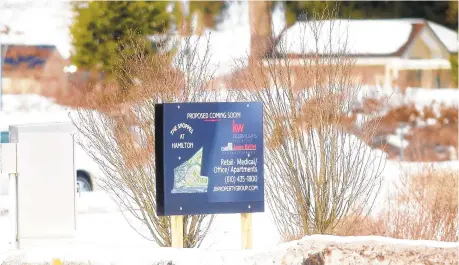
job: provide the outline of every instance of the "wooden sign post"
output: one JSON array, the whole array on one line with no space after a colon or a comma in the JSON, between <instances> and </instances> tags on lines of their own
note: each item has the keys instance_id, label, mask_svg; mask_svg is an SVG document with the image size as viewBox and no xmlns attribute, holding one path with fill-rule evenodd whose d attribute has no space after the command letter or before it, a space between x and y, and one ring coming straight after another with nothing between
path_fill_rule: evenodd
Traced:
<instances>
[{"instance_id":1,"label":"wooden sign post","mask_svg":"<svg viewBox=\"0 0 459 265\"><path fill-rule=\"evenodd\" d=\"M241 245L242 249L251 249L252 247L252 213L241 213Z\"/></svg>"},{"instance_id":2,"label":"wooden sign post","mask_svg":"<svg viewBox=\"0 0 459 265\"><path fill-rule=\"evenodd\" d=\"M174 248L183 248L183 216L181 215L173 215L175 216L171 216L171 228L172 246Z\"/></svg>"}]
</instances>

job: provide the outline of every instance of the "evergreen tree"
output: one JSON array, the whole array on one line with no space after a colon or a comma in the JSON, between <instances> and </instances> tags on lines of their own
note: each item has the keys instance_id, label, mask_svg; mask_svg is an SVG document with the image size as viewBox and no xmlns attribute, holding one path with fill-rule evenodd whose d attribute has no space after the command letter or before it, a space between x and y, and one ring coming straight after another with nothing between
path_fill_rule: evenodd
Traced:
<instances>
[{"instance_id":1,"label":"evergreen tree","mask_svg":"<svg viewBox=\"0 0 459 265\"><path fill-rule=\"evenodd\" d=\"M169 27L170 14L165 10L169 2L156 1L92 1L88 3L78 3L73 6L74 11L76 14L73 25L71 26L70 31L73 38L73 44L75 51L71 58L73 63L79 67L87 69L95 69L101 71L110 71L119 59L119 51L130 52L123 44L131 31L140 37L161 33ZM155 52L152 44L152 50L147 52Z\"/></svg>"},{"instance_id":2,"label":"evergreen tree","mask_svg":"<svg viewBox=\"0 0 459 265\"><path fill-rule=\"evenodd\" d=\"M452 76L453 81L457 88L458 84L458 55L456 54L454 54L450 56L450 60Z\"/></svg>"},{"instance_id":3,"label":"evergreen tree","mask_svg":"<svg viewBox=\"0 0 459 265\"><path fill-rule=\"evenodd\" d=\"M338 4L339 8L338 17L348 19L371 18L375 19L380 18L423 18L443 25L456 30L458 26L457 13L457 1L450 1L352 1L332 2L334 4ZM303 14L307 15L315 10L319 12L324 10L331 2L312 1L283 1L285 4L287 25L291 25Z\"/></svg>"}]
</instances>

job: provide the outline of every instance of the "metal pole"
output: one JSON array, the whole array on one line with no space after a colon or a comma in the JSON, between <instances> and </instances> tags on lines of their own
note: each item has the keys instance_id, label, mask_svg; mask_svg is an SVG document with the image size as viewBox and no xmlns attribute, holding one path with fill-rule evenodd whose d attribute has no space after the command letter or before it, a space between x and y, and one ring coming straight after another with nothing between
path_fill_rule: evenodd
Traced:
<instances>
[{"instance_id":1,"label":"metal pole","mask_svg":"<svg viewBox=\"0 0 459 265\"><path fill-rule=\"evenodd\" d=\"M0 111L4 110L3 109L3 63L8 47L7 43L5 46L5 51L3 51L3 45L0 44Z\"/></svg>"},{"instance_id":2,"label":"metal pole","mask_svg":"<svg viewBox=\"0 0 459 265\"><path fill-rule=\"evenodd\" d=\"M17 178L17 174L13 173L12 173L10 174L9 175L9 196L10 202L9 209L10 227L11 231L10 232L9 245L11 249L17 249L18 247L17 243L18 239L18 225L17 227L18 222L17 199L18 201L17 192L17 184L18 180Z\"/></svg>"},{"instance_id":3,"label":"metal pole","mask_svg":"<svg viewBox=\"0 0 459 265\"><path fill-rule=\"evenodd\" d=\"M2 104L3 90L3 57L3 46L0 41L0 110L1 112L3 108Z\"/></svg>"}]
</instances>

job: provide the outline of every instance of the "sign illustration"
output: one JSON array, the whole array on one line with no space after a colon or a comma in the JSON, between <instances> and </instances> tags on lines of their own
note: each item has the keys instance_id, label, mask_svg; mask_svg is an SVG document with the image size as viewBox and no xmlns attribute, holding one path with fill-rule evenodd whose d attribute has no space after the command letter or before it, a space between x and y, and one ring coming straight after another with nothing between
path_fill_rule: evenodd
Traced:
<instances>
[{"instance_id":1,"label":"sign illustration","mask_svg":"<svg viewBox=\"0 0 459 265\"><path fill-rule=\"evenodd\" d=\"M234 213L264 212L263 144L263 112L262 103L256 102L242 102L226 103L169 103L156 105L155 129L156 145L155 143L156 163L157 212L159 216L171 215Z\"/></svg>"}]
</instances>

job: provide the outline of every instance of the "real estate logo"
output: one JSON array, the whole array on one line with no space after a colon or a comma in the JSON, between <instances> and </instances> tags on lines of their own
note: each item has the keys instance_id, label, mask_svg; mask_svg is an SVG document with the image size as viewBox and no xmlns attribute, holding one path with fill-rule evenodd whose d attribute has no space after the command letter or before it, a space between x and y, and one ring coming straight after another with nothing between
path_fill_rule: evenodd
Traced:
<instances>
[{"instance_id":1,"label":"real estate logo","mask_svg":"<svg viewBox=\"0 0 459 265\"><path fill-rule=\"evenodd\" d=\"M232 122L232 130L233 138L232 142L230 142L225 146L221 147L221 151L228 153L233 153L238 151L242 151L246 153L251 153L257 150L256 144L252 144L253 139L257 138L257 134L248 134L244 133L245 128L245 124L241 123L237 123L234 119Z\"/></svg>"},{"instance_id":2,"label":"real estate logo","mask_svg":"<svg viewBox=\"0 0 459 265\"><path fill-rule=\"evenodd\" d=\"M230 151L256 151L256 144L244 144L240 145L231 143L229 143L225 146L221 147L221 151L227 152Z\"/></svg>"},{"instance_id":3,"label":"real estate logo","mask_svg":"<svg viewBox=\"0 0 459 265\"><path fill-rule=\"evenodd\" d=\"M228 143L227 146L225 146L221 147L221 151L233 151L233 143Z\"/></svg>"},{"instance_id":4,"label":"real estate logo","mask_svg":"<svg viewBox=\"0 0 459 265\"><path fill-rule=\"evenodd\" d=\"M251 143L252 141L252 139L256 139L257 137L257 135L252 133L244 133L244 130L245 124L240 124L236 123L233 119L232 124L232 129L233 137L233 141L237 143Z\"/></svg>"},{"instance_id":5,"label":"real estate logo","mask_svg":"<svg viewBox=\"0 0 459 265\"><path fill-rule=\"evenodd\" d=\"M242 133L244 130L244 124L240 124L236 123L233 119L232 124L232 130L233 134L235 134Z\"/></svg>"}]
</instances>

